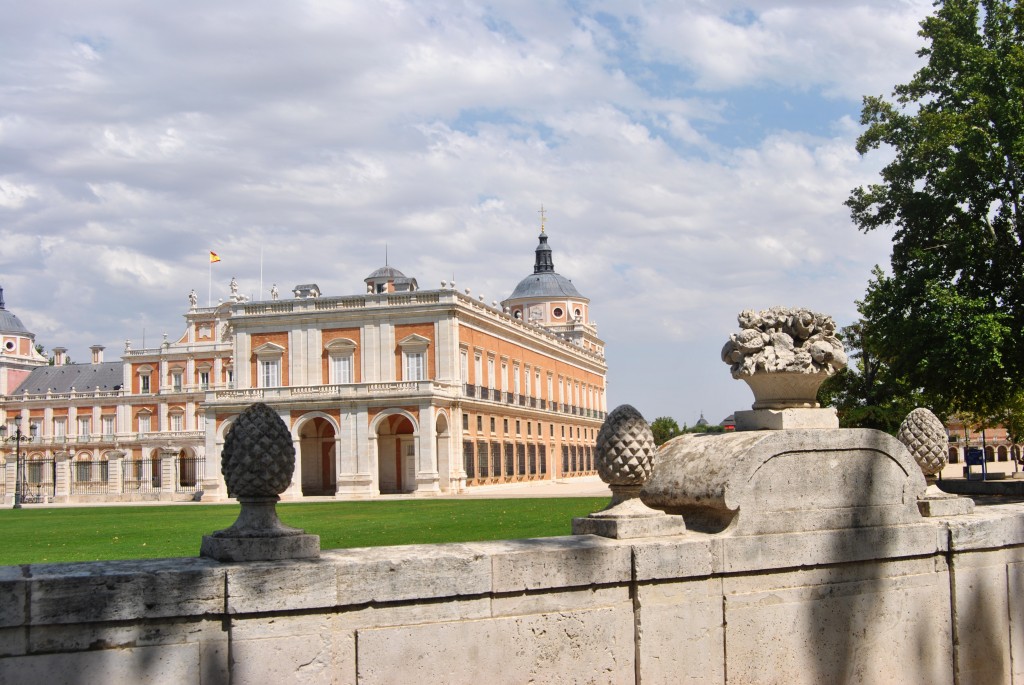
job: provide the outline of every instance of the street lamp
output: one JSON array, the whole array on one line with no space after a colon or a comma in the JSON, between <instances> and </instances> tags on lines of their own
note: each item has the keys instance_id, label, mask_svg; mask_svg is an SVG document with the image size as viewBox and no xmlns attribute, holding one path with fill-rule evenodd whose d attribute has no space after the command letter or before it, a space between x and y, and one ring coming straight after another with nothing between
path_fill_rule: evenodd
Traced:
<instances>
[{"instance_id":1,"label":"street lamp","mask_svg":"<svg viewBox=\"0 0 1024 685\"><path fill-rule=\"evenodd\" d=\"M22 508L22 490L23 468L23 461L20 448L20 444L24 436L19 426L15 426L15 433L12 437L7 437L7 425L0 425L0 440L7 442L15 441L16 447L16 476L14 500L13 508L18 509Z\"/></svg>"}]
</instances>

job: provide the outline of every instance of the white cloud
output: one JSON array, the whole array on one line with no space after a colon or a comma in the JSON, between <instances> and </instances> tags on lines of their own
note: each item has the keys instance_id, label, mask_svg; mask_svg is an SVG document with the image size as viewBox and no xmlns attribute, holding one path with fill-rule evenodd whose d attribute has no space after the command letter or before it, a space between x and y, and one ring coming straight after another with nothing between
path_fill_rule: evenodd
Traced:
<instances>
[{"instance_id":1,"label":"white cloud","mask_svg":"<svg viewBox=\"0 0 1024 685\"><path fill-rule=\"evenodd\" d=\"M327 295L360 292L365 275L383 263L386 243L390 262L429 288L455 276L458 286L500 301L532 268L540 205L545 204L556 267L593 300L593 311L609 344L613 400L692 423L701 407L716 421L737 407L737 389L716 355L740 308L796 303L850 317L872 264L886 260L886 236L857 234L842 203L852 187L873 180L881 159L860 160L853 149L859 95L888 91L916 68L916 24L929 8L920 2L599 2L589 5L437 3L408 0L142 4L107 0L92 3L20 4L0 26L0 266L7 303L48 347L65 344L80 359L94 342L114 346L146 329L178 331L190 288L217 302L233 274L247 293L259 295L261 249L266 290L273 281L286 293L294 283L317 281ZM802 104L780 124L765 116L762 129L752 129L737 115L739 98L756 102L766 92ZM207 294L210 248L222 255ZM815 109L816 92L845 106Z\"/></svg>"}]
</instances>

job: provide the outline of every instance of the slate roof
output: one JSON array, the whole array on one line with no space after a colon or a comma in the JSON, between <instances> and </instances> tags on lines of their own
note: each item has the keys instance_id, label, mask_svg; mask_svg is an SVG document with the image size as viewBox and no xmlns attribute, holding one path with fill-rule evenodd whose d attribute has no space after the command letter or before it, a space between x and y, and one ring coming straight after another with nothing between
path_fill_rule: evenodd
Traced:
<instances>
[{"instance_id":1,"label":"slate roof","mask_svg":"<svg viewBox=\"0 0 1024 685\"><path fill-rule=\"evenodd\" d=\"M95 364L67 364L60 366L45 366L34 369L24 381L10 394L20 394L27 390L29 394L45 393L49 390L56 392L69 392L73 387L77 392L106 391L119 389L123 383L123 361Z\"/></svg>"},{"instance_id":2,"label":"slate roof","mask_svg":"<svg viewBox=\"0 0 1024 685\"><path fill-rule=\"evenodd\" d=\"M406 278L402 272L395 268L389 265L385 265L371 273L365 280L385 278L385 279L402 278Z\"/></svg>"},{"instance_id":3,"label":"slate roof","mask_svg":"<svg viewBox=\"0 0 1024 685\"><path fill-rule=\"evenodd\" d=\"M511 296L507 299L512 300L521 298L544 297L560 297L583 298L570 280L554 272L545 272L532 274L523 279L516 287Z\"/></svg>"}]
</instances>

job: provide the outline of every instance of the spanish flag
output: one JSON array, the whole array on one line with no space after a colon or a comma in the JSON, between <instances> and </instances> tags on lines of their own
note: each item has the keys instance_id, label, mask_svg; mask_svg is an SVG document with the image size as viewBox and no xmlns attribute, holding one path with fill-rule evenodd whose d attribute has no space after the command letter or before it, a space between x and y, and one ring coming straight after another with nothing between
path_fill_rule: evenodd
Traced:
<instances>
[{"instance_id":1,"label":"spanish flag","mask_svg":"<svg viewBox=\"0 0 1024 685\"><path fill-rule=\"evenodd\" d=\"M209 257L210 263L213 263L221 261L221 258L215 252L211 251L209 253Z\"/></svg>"}]
</instances>

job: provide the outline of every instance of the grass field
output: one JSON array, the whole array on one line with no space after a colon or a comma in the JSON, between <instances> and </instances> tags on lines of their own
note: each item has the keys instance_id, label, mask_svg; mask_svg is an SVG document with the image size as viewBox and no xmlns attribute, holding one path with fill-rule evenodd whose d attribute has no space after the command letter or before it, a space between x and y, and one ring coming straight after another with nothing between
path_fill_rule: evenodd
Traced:
<instances>
[{"instance_id":1,"label":"grass field","mask_svg":"<svg viewBox=\"0 0 1024 685\"><path fill-rule=\"evenodd\" d=\"M607 505L608 498L541 498L536 499L418 500L355 502L287 503L277 505L282 522L320 536L322 549L444 542L455 542L569 535L572 517L586 515ZM197 556L202 536L231 525L238 515L238 505L191 504L168 506L142 506L0 509L0 529L4 545L0 546L0 565L53 562Z\"/></svg>"}]
</instances>

